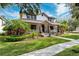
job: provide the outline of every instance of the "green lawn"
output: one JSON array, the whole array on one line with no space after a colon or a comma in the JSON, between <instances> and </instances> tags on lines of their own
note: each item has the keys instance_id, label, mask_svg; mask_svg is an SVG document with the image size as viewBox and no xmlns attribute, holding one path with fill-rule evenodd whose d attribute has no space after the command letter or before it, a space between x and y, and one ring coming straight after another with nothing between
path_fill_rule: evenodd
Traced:
<instances>
[{"instance_id":1,"label":"green lawn","mask_svg":"<svg viewBox=\"0 0 79 59\"><path fill-rule=\"evenodd\" d=\"M79 35L77 34L78 35L72 34L64 34L60 36L62 36L62 37L74 39L79 39Z\"/></svg>"},{"instance_id":2,"label":"green lawn","mask_svg":"<svg viewBox=\"0 0 79 59\"><path fill-rule=\"evenodd\" d=\"M79 56L79 45L75 45L77 46L74 46L70 48L68 48L61 52L56 55L57 56Z\"/></svg>"},{"instance_id":3,"label":"green lawn","mask_svg":"<svg viewBox=\"0 0 79 59\"><path fill-rule=\"evenodd\" d=\"M48 46L60 43L67 42L70 40L65 40L51 37L46 37L44 38L36 39L32 39L26 40L15 42L4 42L0 41L0 56L12 56L10 55L14 56L15 55L19 55L29 52L43 48L47 47Z\"/></svg>"}]
</instances>

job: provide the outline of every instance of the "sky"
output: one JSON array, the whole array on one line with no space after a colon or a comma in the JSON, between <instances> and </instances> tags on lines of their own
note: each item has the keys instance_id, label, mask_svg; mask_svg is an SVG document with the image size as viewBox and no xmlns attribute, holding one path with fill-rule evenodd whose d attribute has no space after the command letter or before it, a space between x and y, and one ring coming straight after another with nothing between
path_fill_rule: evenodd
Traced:
<instances>
[{"instance_id":1,"label":"sky","mask_svg":"<svg viewBox=\"0 0 79 59\"><path fill-rule=\"evenodd\" d=\"M42 12L43 12L47 14L49 16L54 17L58 19L69 19L71 16L69 7L65 6L67 4L61 4L47 3L44 3L40 4L41 13ZM18 7L14 5L15 6L11 6L4 9L0 8L0 15L4 15L6 18L13 19L18 19L19 17L19 8Z\"/></svg>"}]
</instances>

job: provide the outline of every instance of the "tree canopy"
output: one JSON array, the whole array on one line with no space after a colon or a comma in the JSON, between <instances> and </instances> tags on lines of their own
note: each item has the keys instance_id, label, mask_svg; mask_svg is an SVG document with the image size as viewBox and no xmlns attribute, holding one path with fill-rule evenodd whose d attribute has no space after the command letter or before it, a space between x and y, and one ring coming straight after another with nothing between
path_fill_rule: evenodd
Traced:
<instances>
[{"instance_id":1,"label":"tree canopy","mask_svg":"<svg viewBox=\"0 0 79 59\"><path fill-rule=\"evenodd\" d=\"M9 7L13 5L18 5L16 6L20 9L19 14L20 14L20 18L22 18L22 14L25 13L27 15L33 15L31 16L40 14L41 10L40 9L40 4L38 3L0 3L0 7L3 8Z\"/></svg>"},{"instance_id":2,"label":"tree canopy","mask_svg":"<svg viewBox=\"0 0 79 59\"><path fill-rule=\"evenodd\" d=\"M9 25L4 25L6 26L2 29L7 32L7 35L21 35L29 31L30 29L30 25L24 21L22 20L9 20L13 23Z\"/></svg>"}]
</instances>

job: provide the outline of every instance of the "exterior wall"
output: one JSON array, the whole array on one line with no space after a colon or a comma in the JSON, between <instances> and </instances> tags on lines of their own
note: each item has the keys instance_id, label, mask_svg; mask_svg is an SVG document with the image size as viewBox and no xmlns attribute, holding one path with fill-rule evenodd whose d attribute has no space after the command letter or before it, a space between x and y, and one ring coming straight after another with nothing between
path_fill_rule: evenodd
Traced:
<instances>
[{"instance_id":1,"label":"exterior wall","mask_svg":"<svg viewBox=\"0 0 79 59\"><path fill-rule=\"evenodd\" d=\"M42 15L38 15L37 18L37 20L43 20L44 21L49 19L47 17L43 15L42 17Z\"/></svg>"}]
</instances>

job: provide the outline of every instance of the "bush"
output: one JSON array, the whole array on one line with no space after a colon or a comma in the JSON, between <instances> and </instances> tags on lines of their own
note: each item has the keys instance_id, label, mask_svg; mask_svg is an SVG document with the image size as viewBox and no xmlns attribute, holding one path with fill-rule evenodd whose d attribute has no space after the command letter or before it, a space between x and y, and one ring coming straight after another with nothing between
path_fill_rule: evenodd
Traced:
<instances>
[{"instance_id":1,"label":"bush","mask_svg":"<svg viewBox=\"0 0 79 59\"><path fill-rule=\"evenodd\" d=\"M6 26L2 29L7 32L5 33L8 35L17 35L17 36L25 34L26 32L30 30L30 25L22 20L12 20L11 19L10 24L6 24Z\"/></svg>"},{"instance_id":2,"label":"bush","mask_svg":"<svg viewBox=\"0 0 79 59\"><path fill-rule=\"evenodd\" d=\"M39 34L35 32L34 32L33 33L20 36L10 35L12 36L4 36L6 35L2 36L1 34L0 39L0 40L10 42L20 41L27 38L33 38Z\"/></svg>"},{"instance_id":3,"label":"bush","mask_svg":"<svg viewBox=\"0 0 79 59\"><path fill-rule=\"evenodd\" d=\"M34 38L36 35L37 37L39 33L35 32L33 32L27 37Z\"/></svg>"},{"instance_id":4,"label":"bush","mask_svg":"<svg viewBox=\"0 0 79 59\"><path fill-rule=\"evenodd\" d=\"M20 36L16 37L18 36L0 36L0 39L3 41L11 42L23 40L23 39L27 37Z\"/></svg>"},{"instance_id":5,"label":"bush","mask_svg":"<svg viewBox=\"0 0 79 59\"><path fill-rule=\"evenodd\" d=\"M0 40L3 41L11 42L20 41L26 38L28 38L28 35L23 35L21 36L0 36Z\"/></svg>"}]
</instances>

